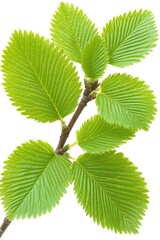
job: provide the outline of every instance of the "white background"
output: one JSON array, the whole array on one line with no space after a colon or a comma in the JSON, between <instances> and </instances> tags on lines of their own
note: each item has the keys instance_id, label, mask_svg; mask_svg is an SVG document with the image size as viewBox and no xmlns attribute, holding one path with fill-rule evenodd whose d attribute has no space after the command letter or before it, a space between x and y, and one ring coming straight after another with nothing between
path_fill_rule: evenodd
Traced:
<instances>
[{"instance_id":1,"label":"white background","mask_svg":"<svg viewBox=\"0 0 160 240\"><path fill-rule=\"evenodd\" d=\"M159 151L160 147L160 113L159 111L148 133L143 131L138 132L136 138L121 147L126 156L137 165L145 178L148 184L150 199L150 203L138 235L120 235L96 225L89 217L87 217L82 209L78 204L76 198L73 193L72 186L68 189L68 192L61 201L59 205L50 213L36 219L14 221L10 226L3 237L4 240L22 240L45 239L49 240L53 239L60 240L66 239L73 240L107 240L142 240L154 238L156 240L160 240L160 155ZM58 122L50 124L43 124L27 119L18 112L11 104L1 84L0 86L0 168L2 169L3 162L12 151L20 144L31 139L35 140L40 139L48 142L55 148L60 132L60 127ZM39 33L47 38L50 38L50 20L60 1L56 0L0 0L0 55L5 47L11 34L15 29L32 30ZM159 31L160 29L160 1L153 0L73 0L71 2L82 8L97 25L101 31L102 27L114 16L136 9L150 9L154 14ZM160 45L158 41L157 46L151 54L142 62L123 69L109 66L106 76L112 72L126 72L146 81L154 91L157 98L157 106L160 110ZM81 125L83 119L88 117L95 112L94 104L90 103L83 113L74 129ZM5 215L3 208L0 204L0 223ZM80 153L80 148L75 148L72 155L76 155ZM70 138L72 142L76 136L72 133ZM4 81L1 73L0 75L0 82Z\"/></svg>"}]
</instances>

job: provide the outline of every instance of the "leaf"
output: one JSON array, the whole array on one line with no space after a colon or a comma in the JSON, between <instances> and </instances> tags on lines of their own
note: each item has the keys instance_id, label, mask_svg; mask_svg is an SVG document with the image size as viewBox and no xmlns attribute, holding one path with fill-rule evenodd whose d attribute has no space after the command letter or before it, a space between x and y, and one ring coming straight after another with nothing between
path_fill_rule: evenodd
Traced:
<instances>
[{"instance_id":1,"label":"leaf","mask_svg":"<svg viewBox=\"0 0 160 240\"><path fill-rule=\"evenodd\" d=\"M82 206L85 211L96 223L115 231L116 232L137 233L140 225L140 221L145 213L147 207L148 199L146 187L146 184L140 173L137 169L128 159L124 157L122 153L116 153L112 151L101 155L84 154L79 157L76 162L74 162L72 171L74 183L74 190L77 197L78 201Z\"/></svg>"},{"instance_id":2,"label":"leaf","mask_svg":"<svg viewBox=\"0 0 160 240\"><path fill-rule=\"evenodd\" d=\"M96 101L98 108L99 113L105 120L111 124L117 124L126 128L132 129L134 131L141 129L148 130L150 124L154 118L156 111L155 102L155 98L152 90L150 90L148 85L146 85L144 81L141 81L137 78L133 78L132 76L124 74L114 74L107 77L101 84L101 93L97 96Z\"/></svg>"},{"instance_id":3,"label":"leaf","mask_svg":"<svg viewBox=\"0 0 160 240\"><path fill-rule=\"evenodd\" d=\"M157 31L154 19L153 13L145 9L145 11L142 10L138 11L130 12L127 14L121 15L112 19L106 26L103 30L103 36L109 49L110 64L120 67L125 67L140 61L151 51L154 46L155 48L155 43L157 39Z\"/></svg>"},{"instance_id":4,"label":"leaf","mask_svg":"<svg viewBox=\"0 0 160 240\"><path fill-rule=\"evenodd\" d=\"M73 112L77 104L81 91L77 73L73 64L69 62L68 58L52 44L47 40L37 34L35 36L32 32L26 33L28 32L15 31L13 34L9 45L4 52L3 59L3 64L2 68L4 73L5 81L4 83L5 89L14 105L17 106L19 111L28 117L41 122L52 122L58 120L62 120L62 118Z\"/></svg>"},{"instance_id":5,"label":"leaf","mask_svg":"<svg viewBox=\"0 0 160 240\"><path fill-rule=\"evenodd\" d=\"M82 57L82 67L84 71L87 78L95 79L95 80L103 75L105 71L109 59L108 56L108 51L106 47L106 45L103 39L98 36L98 38L96 35L86 47L83 52Z\"/></svg>"},{"instance_id":6,"label":"leaf","mask_svg":"<svg viewBox=\"0 0 160 240\"><path fill-rule=\"evenodd\" d=\"M9 157L5 164L3 175L1 182L0 190L2 198L2 202L8 218L12 220L15 218L36 217L46 213L48 211L50 212L59 202L61 197L66 193L66 189L70 182L71 178L70 168L71 164L64 156L56 155L53 150L51 146L45 142L39 141L30 141L18 147Z\"/></svg>"},{"instance_id":7,"label":"leaf","mask_svg":"<svg viewBox=\"0 0 160 240\"><path fill-rule=\"evenodd\" d=\"M71 4L61 2L58 9L54 15L51 24L51 35L53 40L59 47L63 49L68 57L72 60L81 63L81 58L83 50L87 44L88 43L96 36L98 35L98 31L94 24L91 21L84 12L77 7L76 8Z\"/></svg>"},{"instance_id":8,"label":"leaf","mask_svg":"<svg viewBox=\"0 0 160 240\"><path fill-rule=\"evenodd\" d=\"M124 143L128 140L134 137L134 132L125 128L114 125L109 124L98 115L97 115L84 122L79 131L77 131L77 138L79 146L84 150L90 153L95 153L100 154L119 146L119 145Z\"/></svg>"}]
</instances>

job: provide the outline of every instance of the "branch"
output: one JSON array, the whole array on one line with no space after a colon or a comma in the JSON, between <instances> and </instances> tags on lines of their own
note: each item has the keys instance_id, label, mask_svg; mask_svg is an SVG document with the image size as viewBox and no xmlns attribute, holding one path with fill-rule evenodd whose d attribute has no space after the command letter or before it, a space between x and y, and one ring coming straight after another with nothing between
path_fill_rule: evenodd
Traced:
<instances>
[{"instance_id":1,"label":"branch","mask_svg":"<svg viewBox=\"0 0 160 240\"><path fill-rule=\"evenodd\" d=\"M3 234L10 224L12 222L8 220L7 217L5 217L3 222L0 228L0 236L1 238Z\"/></svg>"},{"instance_id":2,"label":"branch","mask_svg":"<svg viewBox=\"0 0 160 240\"><path fill-rule=\"evenodd\" d=\"M85 83L85 89L84 91L81 99L76 110L73 115L68 125L68 126L63 129L62 128L62 132L60 136L59 142L55 151L58 154L63 155L66 150L63 149L65 143L73 127L81 113L86 106L88 102L94 99L95 98L90 95L98 86L98 82L97 81L95 82L89 82Z\"/></svg>"},{"instance_id":3,"label":"branch","mask_svg":"<svg viewBox=\"0 0 160 240\"><path fill-rule=\"evenodd\" d=\"M98 86L98 82L97 81L95 82L89 82L85 83L85 89L84 91L81 99L76 110L73 115L67 127L63 128L60 137L57 147L55 151L57 154L61 155L65 154L63 153L68 150L67 148L63 148L70 133L73 127L81 113L86 106L88 102L94 99L94 97L90 95ZM0 238L4 233L6 229L7 229L11 222L11 221L8 220L6 216L0 228Z\"/></svg>"}]
</instances>

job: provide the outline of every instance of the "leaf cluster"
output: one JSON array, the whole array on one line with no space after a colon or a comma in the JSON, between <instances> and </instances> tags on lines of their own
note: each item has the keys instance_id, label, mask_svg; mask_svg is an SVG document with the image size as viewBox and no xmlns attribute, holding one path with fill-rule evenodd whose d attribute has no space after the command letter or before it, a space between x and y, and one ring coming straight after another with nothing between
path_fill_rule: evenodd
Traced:
<instances>
[{"instance_id":1,"label":"leaf cluster","mask_svg":"<svg viewBox=\"0 0 160 240\"><path fill-rule=\"evenodd\" d=\"M1 199L8 218L12 220L15 218L36 217L49 211L58 204L70 184L74 183L74 191L79 202L85 211L97 224L120 233L137 233L140 225L140 221L144 215L147 207L148 199L146 183L142 175L130 160L121 153L117 153L115 149L134 137L138 130L148 130L156 112L154 93L145 82L135 77L125 74L116 73L102 78L109 64L119 67L125 67L140 61L152 50L157 39L157 32L153 15L149 10L134 11L114 18L107 23L101 34L93 23L81 9L70 4L61 2L51 21L51 41L31 32L14 31L8 45L4 51L2 69L4 76L4 87L10 99L20 112L27 117L43 123L59 120L62 125L62 135L67 129L64 118L75 111L81 94L82 88L76 68L72 61L81 64L85 77L84 81L85 87L97 83L97 89L91 89L88 95L83 94L83 99L94 100L97 107L97 114L84 122L80 129L76 131L76 142L85 152L73 162L69 153L70 145L62 146L65 150L61 155L47 143L42 141L30 141L19 146L8 158L5 162L0 188ZM89 89L85 88L84 94Z\"/></svg>"}]
</instances>

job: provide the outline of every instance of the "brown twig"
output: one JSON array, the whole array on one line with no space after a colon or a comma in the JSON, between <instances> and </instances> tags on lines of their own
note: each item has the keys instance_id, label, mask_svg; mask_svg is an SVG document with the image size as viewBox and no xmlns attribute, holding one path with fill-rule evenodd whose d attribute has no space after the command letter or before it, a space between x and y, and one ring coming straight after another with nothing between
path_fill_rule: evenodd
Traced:
<instances>
[{"instance_id":1,"label":"brown twig","mask_svg":"<svg viewBox=\"0 0 160 240\"><path fill-rule=\"evenodd\" d=\"M10 221L5 217L3 222L0 228L0 236L1 238L3 234L10 224L12 222Z\"/></svg>"},{"instance_id":2,"label":"brown twig","mask_svg":"<svg viewBox=\"0 0 160 240\"><path fill-rule=\"evenodd\" d=\"M95 98L91 96L92 91L93 91L98 87L98 83L97 81L95 82L89 82L85 84L85 89L84 91L81 99L76 110L73 115L68 125L63 130L62 128L62 133L61 133L59 141L55 152L58 154L62 155L64 154L64 150L63 148L66 141L73 127L81 113L89 101L93 100Z\"/></svg>"}]
</instances>

